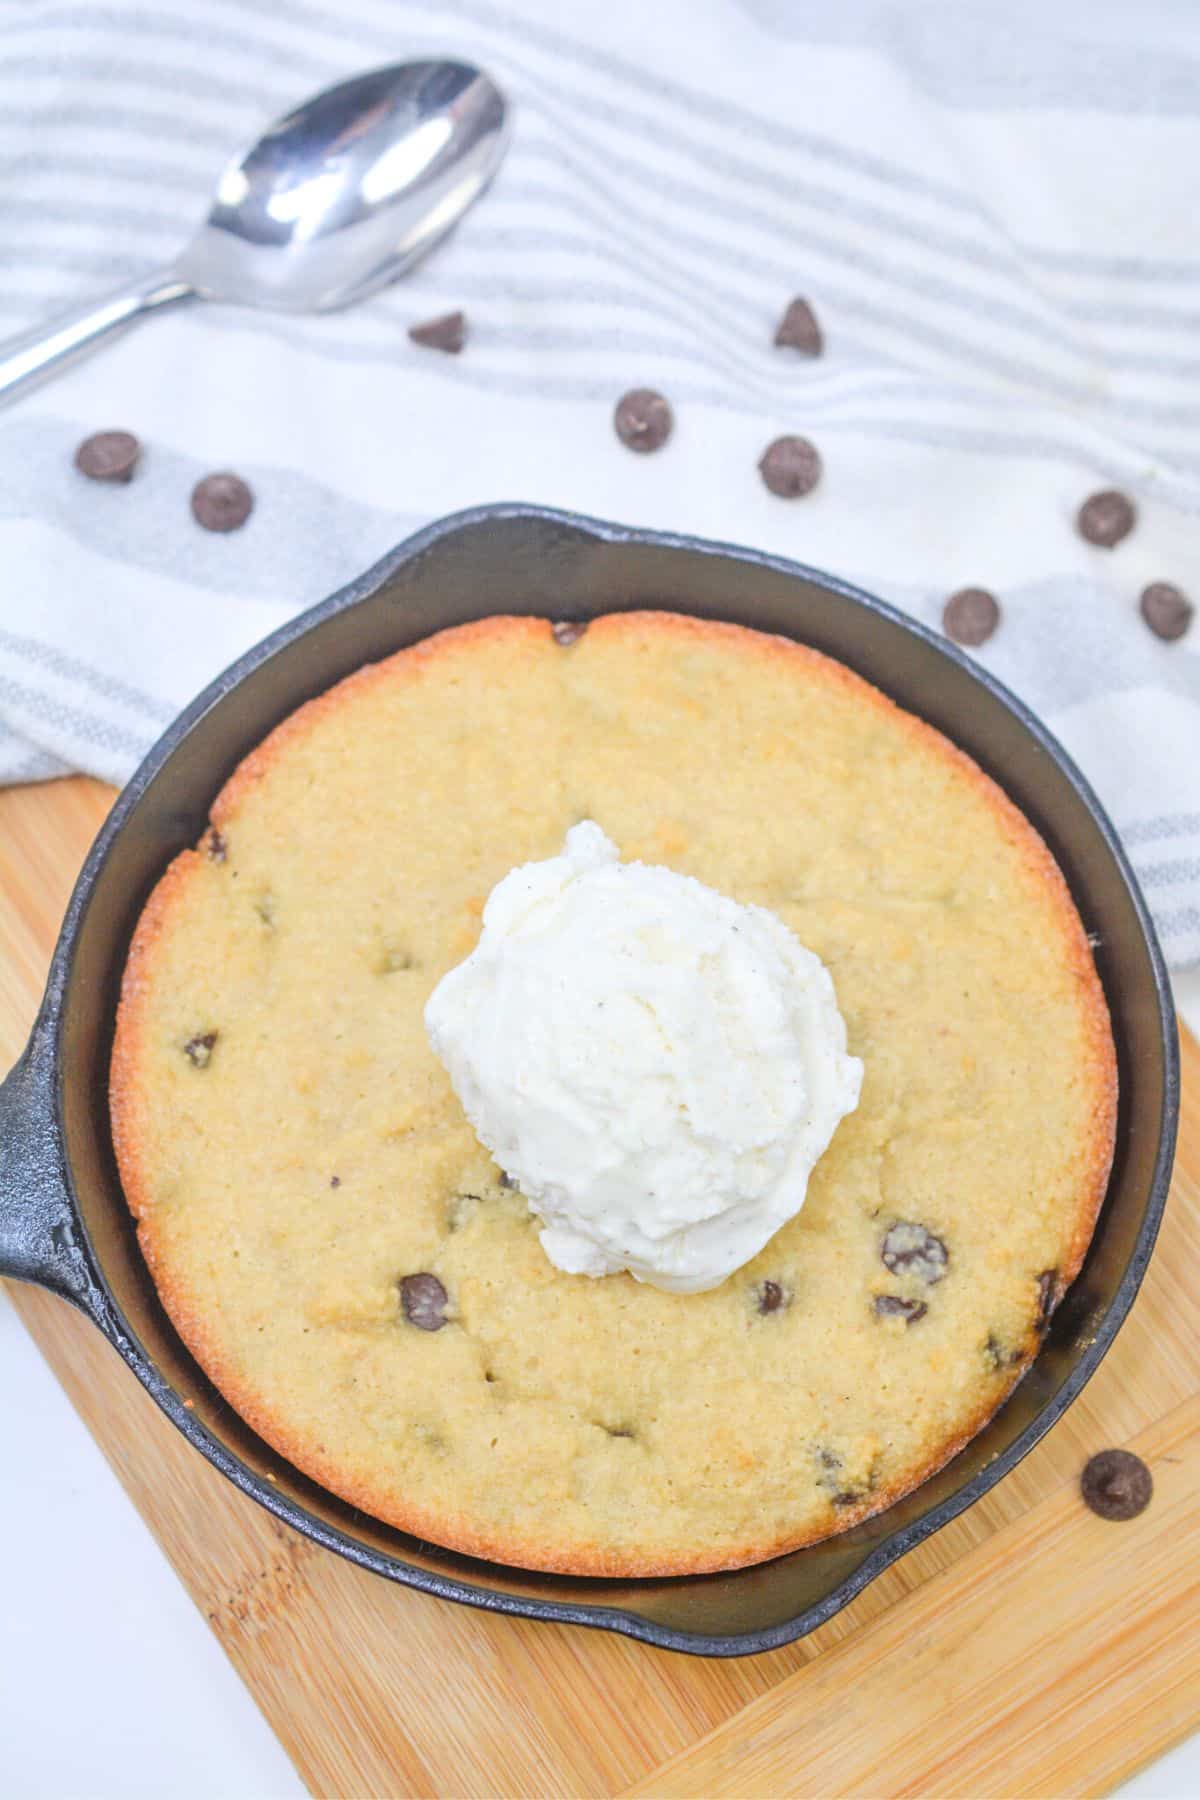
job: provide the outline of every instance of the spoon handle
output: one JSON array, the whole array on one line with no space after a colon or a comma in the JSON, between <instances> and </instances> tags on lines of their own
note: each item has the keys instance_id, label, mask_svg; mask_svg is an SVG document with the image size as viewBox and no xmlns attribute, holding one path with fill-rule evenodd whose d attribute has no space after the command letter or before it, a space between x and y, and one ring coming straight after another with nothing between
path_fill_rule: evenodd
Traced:
<instances>
[{"instance_id":1,"label":"spoon handle","mask_svg":"<svg viewBox=\"0 0 1200 1800\"><path fill-rule=\"evenodd\" d=\"M145 314L194 296L196 290L170 267L133 282L102 299L90 303L0 345L0 407L104 339Z\"/></svg>"}]
</instances>

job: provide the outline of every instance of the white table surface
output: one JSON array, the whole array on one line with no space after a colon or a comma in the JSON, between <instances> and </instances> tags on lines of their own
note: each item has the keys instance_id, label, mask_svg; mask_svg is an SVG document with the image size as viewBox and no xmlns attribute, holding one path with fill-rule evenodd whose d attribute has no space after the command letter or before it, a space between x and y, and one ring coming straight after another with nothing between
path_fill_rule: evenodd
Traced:
<instances>
[{"instance_id":1,"label":"white table surface","mask_svg":"<svg viewBox=\"0 0 1200 1800\"><path fill-rule=\"evenodd\" d=\"M272 1800L305 1792L290 1762L103 1457L28 1337L7 1297L0 1292L0 1540L6 1548L4 1619L0 1634L0 1791L27 1800L161 1800ZM1120 1792L1138 1800L1193 1800L1200 1791L1200 1733L1130 1781ZM1178 1009L1200 1035L1200 970L1176 979Z\"/></svg>"}]
</instances>

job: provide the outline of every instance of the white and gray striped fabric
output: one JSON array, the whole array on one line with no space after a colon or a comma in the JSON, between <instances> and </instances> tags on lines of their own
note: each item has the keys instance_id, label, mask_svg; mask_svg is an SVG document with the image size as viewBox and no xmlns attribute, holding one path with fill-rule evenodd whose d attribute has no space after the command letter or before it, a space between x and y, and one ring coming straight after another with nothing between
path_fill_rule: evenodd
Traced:
<instances>
[{"instance_id":1,"label":"white and gray striped fabric","mask_svg":"<svg viewBox=\"0 0 1200 1800\"><path fill-rule=\"evenodd\" d=\"M1079 0L1053 7L867 0L481 0L0 0L0 330L14 330L173 255L228 152L290 104L333 79L385 61L444 50L479 60L503 82L516 106L516 141L496 189L415 276L352 312L303 320L201 306L153 321L0 416L0 779L29 781L80 768L120 782L180 705L240 650L436 515L488 499L530 499L761 546L842 573L935 623L946 593L969 582L998 592L1005 619L979 657L1040 711L1089 773L1129 846L1174 963L1200 959L1200 626L1174 646L1156 641L1136 614L1139 589L1158 578L1200 593L1200 21L1191 0ZM813 436L826 458L824 484L801 503L772 499L754 470L764 444L786 430ZM677 408L676 437L657 457L631 457L610 429L615 397L635 384L662 388ZM207 536L189 518L191 485L214 468L235 468L253 484L259 504L242 532ZM88 484L70 466L80 436L110 425L137 431L148 451L130 488ZM1081 498L1114 484L1137 498L1138 530L1114 552L1089 548L1072 529ZM826 328L827 354L809 363L771 348L773 325L793 293L810 296ZM472 336L457 360L410 345L406 325L461 304Z\"/></svg>"}]
</instances>

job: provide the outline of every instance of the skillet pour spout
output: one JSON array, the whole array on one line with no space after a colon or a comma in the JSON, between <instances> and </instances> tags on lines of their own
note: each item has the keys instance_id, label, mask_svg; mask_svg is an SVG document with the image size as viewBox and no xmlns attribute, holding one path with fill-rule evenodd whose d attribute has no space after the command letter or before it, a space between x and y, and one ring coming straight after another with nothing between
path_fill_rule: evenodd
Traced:
<instances>
[{"instance_id":1,"label":"skillet pour spout","mask_svg":"<svg viewBox=\"0 0 1200 1800\"><path fill-rule=\"evenodd\" d=\"M39 1283L84 1310L190 1443L237 1486L292 1527L363 1568L442 1598L521 1616L602 1627L677 1651L732 1656L778 1647L821 1625L879 1573L993 1487L1059 1418L1098 1366L1132 1304L1152 1250L1169 1183L1179 1103L1178 1047L1169 983L1145 903L1114 830L1084 779L1046 729L982 667L911 619L832 576L751 550L615 525L541 507L499 504L458 514L425 528L329 599L286 625L221 675L164 734L122 793L88 857L69 906L30 1045L0 1089L0 1273ZM410 1538L346 1506L283 1462L223 1401L173 1333L142 1260L116 1170L108 1123L107 1081L115 1007L128 943L145 899L169 859L202 836L211 802L236 764L288 713L350 672L444 628L499 612L578 620L651 606L788 635L842 661L959 744L1008 792L1053 850L1094 943L1116 1037L1121 1095L1116 1151L1108 1193L1084 1267L1028 1374L986 1428L945 1468L891 1508L841 1536L764 1564L720 1575L639 1581L566 1578L483 1563Z\"/></svg>"}]
</instances>

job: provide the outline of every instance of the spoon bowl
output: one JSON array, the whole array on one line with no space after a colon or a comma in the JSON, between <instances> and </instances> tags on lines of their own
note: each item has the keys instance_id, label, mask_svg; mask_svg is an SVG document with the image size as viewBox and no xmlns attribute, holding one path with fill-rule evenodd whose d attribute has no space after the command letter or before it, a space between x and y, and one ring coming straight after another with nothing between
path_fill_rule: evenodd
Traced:
<instances>
[{"instance_id":1,"label":"spoon bowl","mask_svg":"<svg viewBox=\"0 0 1200 1800\"><path fill-rule=\"evenodd\" d=\"M507 114L503 96L490 78L466 63L424 60L382 68L340 83L281 119L242 155L233 158L220 178L209 217L175 267L202 297L291 311L321 311L346 306L376 291L407 271L448 232L494 177L507 145Z\"/></svg>"},{"instance_id":2,"label":"spoon bowl","mask_svg":"<svg viewBox=\"0 0 1200 1800\"><path fill-rule=\"evenodd\" d=\"M220 177L208 218L175 263L0 348L0 405L144 314L187 300L203 299L292 312L319 312L351 305L403 275L449 232L494 178L509 142L508 109L502 92L483 71L457 60L424 60L382 67L326 89L273 124L252 146L232 159Z\"/></svg>"}]
</instances>

